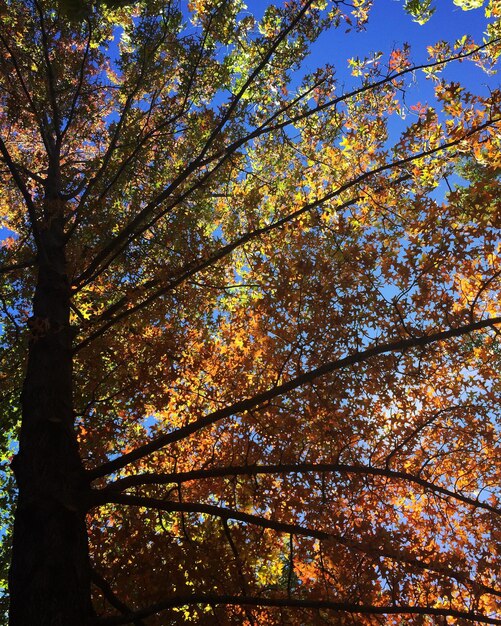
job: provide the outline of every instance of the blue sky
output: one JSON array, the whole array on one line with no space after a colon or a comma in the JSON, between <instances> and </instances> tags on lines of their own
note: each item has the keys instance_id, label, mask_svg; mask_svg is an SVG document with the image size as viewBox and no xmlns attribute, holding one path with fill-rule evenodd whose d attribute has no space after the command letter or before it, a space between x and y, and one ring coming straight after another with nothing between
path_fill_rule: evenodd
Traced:
<instances>
[{"instance_id":1,"label":"blue sky","mask_svg":"<svg viewBox=\"0 0 501 626\"><path fill-rule=\"evenodd\" d=\"M417 24L404 10L404 0L375 0L366 29L362 32L353 31L347 35L342 27L325 33L315 45L307 63L308 69L313 69L328 62L336 66L338 78L345 79L349 85L354 80L350 77L346 64L347 58L369 56L376 51L381 51L386 59L393 48L400 48L404 42L411 45L412 59L415 64L426 62L428 56L426 48L440 40L453 42L465 35L471 35L477 43L482 43L487 23L484 14L484 9L465 11L454 5L453 0L440 0L436 2L436 11L432 18L424 25ZM446 72L448 79L461 81L467 88L477 91L486 89L486 85L499 84L499 76L488 76L471 62L451 65ZM249 1L249 10L255 3Z\"/></svg>"}]
</instances>

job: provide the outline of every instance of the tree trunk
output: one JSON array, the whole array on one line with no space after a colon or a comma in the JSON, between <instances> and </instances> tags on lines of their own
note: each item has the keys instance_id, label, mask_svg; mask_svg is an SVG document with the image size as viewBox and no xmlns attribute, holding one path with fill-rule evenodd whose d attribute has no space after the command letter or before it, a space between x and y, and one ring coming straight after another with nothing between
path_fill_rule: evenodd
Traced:
<instances>
[{"instance_id":1,"label":"tree trunk","mask_svg":"<svg viewBox=\"0 0 501 626\"><path fill-rule=\"evenodd\" d=\"M33 305L33 316L29 322L31 333L27 370L22 392L22 421L19 452L12 463L19 490L13 537L13 554L9 578L11 601L9 626L87 626L94 621L90 597L90 572L85 518L86 484L75 432L72 399L72 333L69 322L70 288L67 274L63 234L63 219L57 217L53 221L45 219L47 226L41 231L38 276Z\"/></svg>"}]
</instances>

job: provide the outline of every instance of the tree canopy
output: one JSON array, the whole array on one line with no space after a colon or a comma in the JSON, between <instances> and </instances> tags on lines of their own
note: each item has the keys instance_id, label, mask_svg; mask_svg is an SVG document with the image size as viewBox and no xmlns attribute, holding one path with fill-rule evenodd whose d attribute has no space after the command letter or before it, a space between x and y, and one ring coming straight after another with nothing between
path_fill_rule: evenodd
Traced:
<instances>
[{"instance_id":1,"label":"tree canopy","mask_svg":"<svg viewBox=\"0 0 501 626\"><path fill-rule=\"evenodd\" d=\"M416 51L402 41L390 51L346 59L343 39L371 24L371 0L289 0L267 5L237 0L148 1L0 0L0 211L2 487L0 494L4 578L10 562L10 626L285 624L501 624L500 553L500 244L501 98L494 74L501 49L501 1L457 0L449 4L485 17L484 37L434 41ZM410 0L389 10L393 20L433 21L434 3ZM327 37L334 52L328 62L312 69L309 56ZM473 86L466 76L473 66L478 73Z\"/></svg>"}]
</instances>

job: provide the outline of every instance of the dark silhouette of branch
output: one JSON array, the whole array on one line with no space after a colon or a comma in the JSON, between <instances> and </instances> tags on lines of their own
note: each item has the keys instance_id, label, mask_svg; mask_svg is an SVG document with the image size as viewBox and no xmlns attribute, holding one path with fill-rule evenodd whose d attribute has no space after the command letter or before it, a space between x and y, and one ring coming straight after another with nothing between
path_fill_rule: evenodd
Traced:
<instances>
[{"instance_id":1,"label":"dark silhouette of branch","mask_svg":"<svg viewBox=\"0 0 501 626\"><path fill-rule=\"evenodd\" d=\"M233 555L237 572L240 580L241 591L244 596L247 595L247 585L241 558L236 545L232 537L227 518L222 520L223 529ZM246 616L251 626L255 626L255 622L251 613L251 612L246 609Z\"/></svg>"},{"instance_id":2,"label":"dark silhouette of branch","mask_svg":"<svg viewBox=\"0 0 501 626\"><path fill-rule=\"evenodd\" d=\"M406 472L371 466L336 463L294 463L288 464L251 465L220 467L162 474L158 473L146 473L129 476L110 483L102 489L101 493L119 492L137 486L165 484L178 484L191 481L222 477L272 475L299 473L340 473L379 476L392 480L402 480L418 485L429 491L460 501L473 507L487 510L497 515L501 515L501 509L486 502L482 502L451 490L447 489L413 474Z\"/></svg>"},{"instance_id":3,"label":"dark silhouette of branch","mask_svg":"<svg viewBox=\"0 0 501 626\"><path fill-rule=\"evenodd\" d=\"M500 40L496 39L472 50L445 59L410 67L390 75L380 80L347 93L315 107L307 111L276 124L271 123L286 112L295 101L280 109L256 129L207 158L203 158L214 141L217 135L213 132L199 155L161 192L147 204L123 230L114 237L104 249L100 251L76 281L78 285L86 284L98 276L127 246L134 238L140 235L206 181L214 172L223 163L241 147L250 141L263 135L284 128L325 110L351 98L382 86L387 83L398 79L409 73L425 69L441 66L454 61L465 59ZM221 157L221 160L214 169L208 172L194 185L186 192L180 195L173 204L164 209L142 228L138 229L139 225L185 181L198 169L205 167ZM104 266L98 269L101 263L111 256ZM223 126L229 120L225 119ZM247 82L243 87L248 88Z\"/></svg>"},{"instance_id":4,"label":"dark silhouette of branch","mask_svg":"<svg viewBox=\"0 0 501 626\"><path fill-rule=\"evenodd\" d=\"M121 612L125 616L130 616L133 612L130 608L117 597L107 580L98 572L93 568L91 571L91 580L101 591L104 597L109 603L112 606ZM128 621L135 626L145 626L144 621L140 617L136 617Z\"/></svg>"},{"instance_id":5,"label":"dark silhouette of branch","mask_svg":"<svg viewBox=\"0 0 501 626\"><path fill-rule=\"evenodd\" d=\"M267 51L236 94L232 96L220 121L207 140L197 156L176 178L171 184L134 217L128 225L110 241L109 245L104 248L94 259L77 281L81 282L88 279L103 260L132 233L136 236L136 229L152 211L195 171L200 167L204 157L231 117L238 104L250 86L266 66L279 46L297 25L313 3L313 0L308 0L294 18L276 37ZM105 168L109 159L104 158L102 165L96 176L100 175ZM115 146L109 145L107 155L113 150ZM117 125L123 122L122 116ZM89 187L85 195L88 195Z\"/></svg>"},{"instance_id":6,"label":"dark silhouette of branch","mask_svg":"<svg viewBox=\"0 0 501 626\"><path fill-rule=\"evenodd\" d=\"M483 292L488 289L491 284L495 282L495 280L501 276L501 270L499 270L483 282L478 290L476 295L473 301L470 306L470 318L473 319L476 306Z\"/></svg>"},{"instance_id":7,"label":"dark silhouette of branch","mask_svg":"<svg viewBox=\"0 0 501 626\"><path fill-rule=\"evenodd\" d=\"M113 317L75 347L75 353L88 345L120 321L143 309L157 299L178 286L201 271L209 267L230 254L239 247L287 224L338 196L373 176L388 170L401 168L411 162L450 148L457 145L469 137L499 122L501 118L495 118L470 130L460 138L430 149L375 168L364 173L318 199L305 205L299 209L272 223L245 234L233 242L224 246L207 258L195 264L179 277L174 279L151 294L140 302ZM103 313L104 317L108 317L110 313L126 303L126 299L122 299ZM358 199L351 199L338 208L344 208L354 203ZM398 178L393 184L410 177L405 175Z\"/></svg>"},{"instance_id":8,"label":"dark silhouette of branch","mask_svg":"<svg viewBox=\"0 0 501 626\"><path fill-rule=\"evenodd\" d=\"M85 76L85 67L89 55L93 31L91 22L87 18L86 22L88 30L88 33L86 45L80 66L78 83L74 93L72 101L65 125L61 132L61 142L71 126L77 108L77 104L81 94Z\"/></svg>"},{"instance_id":9,"label":"dark silhouette of branch","mask_svg":"<svg viewBox=\"0 0 501 626\"><path fill-rule=\"evenodd\" d=\"M148 58L154 55L165 38L165 32L163 38L153 46L150 51L144 53L137 79L131 91L128 93L121 111L116 122L109 144L102 158L102 162L96 174L90 179L79 203L80 208L84 204L91 192L101 178L112 159L114 151L117 147L127 117L134 103L134 99L142 87L144 75L147 70L147 64ZM78 218L73 225L70 232L73 232L79 222ZM83 216L80 214L79 218Z\"/></svg>"},{"instance_id":10,"label":"dark silhouette of branch","mask_svg":"<svg viewBox=\"0 0 501 626\"><path fill-rule=\"evenodd\" d=\"M48 155L51 151L50 139L46 133L46 125L44 116L39 112L34 102L22 73L18 60L13 49L0 31L0 40L8 54L11 60L13 65L22 90L33 113L37 121L41 137Z\"/></svg>"},{"instance_id":11,"label":"dark silhouette of branch","mask_svg":"<svg viewBox=\"0 0 501 626\"><path fill-rule=\"evenodd\" d=\"M40 239L39 227L36 208L33 199L20 174L16 165L11 157L6 145L0 137L0 151L16 185L23 197L26 205L34 236L37 247L40 251L42 250L41 237Z\"/></svg>"},{"instance_id":12,"label":"dark silhouette of branch","mask_svg":"<svg viewBox=\"0 0 501 626\"><path fill-rule=\"evenodd\" d=\"M217 517L223 520L233 520L282 533L328 541L332 541L350 550L380 558L384 557L400 563L404 563L420 570L433 572L438 575L451 578L462 584L469 585L490 594L501 597L501 591L484 584L470 578L467 573L455 570L443 564L428 563L392 548L385 547L376 547L374 538L366 543L354 540L347 537L322 530L314 529L299 524L283 522L269 519L258 515L246 513L223 507L201 503L167 501L155 498L125 494L108 494L103 498L99 492L93 492L90 497L90 507L108 503L142 507L169 512L204 514Z\"/></svg>"},{"instance_id":13,"label":"dark silhouette of branch","mask_svg":"<svg viewBox=\"0 0 501 626\"><path fill-rule=\"evenodd\" d=\"M464 335L468 333L501 324L501 317L481 320L477 322L427 335L413 337L377 345L362 351L356 352L343 358L328 362L312 370L306 372L286 382L242 400L202 417L187 425L169 433L162 435L124 455L88 471L88 475L91 480L108 475L158 450L167 445L181 440L198 431L223 419L255 408L273 399L281 396L301 386L312 382L319 377L350 366L364 362L376 356L394 352L403 352L416 347L425 347L433 343Z\"/></svg>"},{"instance_id":14,"label":"dark silhouette of branch","mask_svg":"<svg viewBox=\"0 0 501 626\"><path fill-rule=\"evenodd\" d=\"M15 271L20 269L24 269L29 267L33 267L35 264L35 260L30 260L22 262L6 265L0 266L0 274L7 273L11 271Z\"/></svg>"},{"instance_id":15,"label":"dark silhouette of branch","mask_svg":"<svg viewBox=\"0 0 501 626\"><path fill-rule=\"evenodd\" d=\"M473 611L468 612L455 610L451 608L419 606L413 605L393 605L385 606L361 604L339 601L287 598L271 598L208 594L192 594L194 595L179 596L167 599L135 612L129 616L105 618L98 621L99 626L118 626L124 624L132 623L135 616L148 617L169 609L183 606L204 605L225 605L287 608L291 609L296 608L325 610L356 615L419 615L435 617L451 617L470 621L474 624L488 624L501 625L501 619L484 615Z\"/></svg>"},{"instance_id":16,"label":"dark silhouette of branch","mask_svg":"<svg viewBox=\"0 0 501 626\"><path fill-rule=\"evenodd\" d=\"M60 146L61 136L61 115L59 109L56 92L56 81L49 53L49 42L45 26L43 10L38 0L34 1L39 17L40 28L43 57L45 62L47 83L49 99L51 104L53 127L56 145Z\"/></svg>"}]
</instances>

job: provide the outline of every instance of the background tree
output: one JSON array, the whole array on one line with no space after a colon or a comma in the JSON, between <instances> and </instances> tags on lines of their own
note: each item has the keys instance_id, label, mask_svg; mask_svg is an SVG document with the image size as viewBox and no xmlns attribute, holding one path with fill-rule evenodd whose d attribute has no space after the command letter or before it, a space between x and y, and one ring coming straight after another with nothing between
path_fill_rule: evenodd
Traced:
<instances>
[{"instance_id":1,"label":"background tree","mask_svg":"<svg viewBox=\"0 0 501 626\"><path fill-rule=\"evenodd\" d=\"M467 10L486 3L487 38L429 45L427 61L412 61L409 47L350 61L352 86L337 83L335 66L300 72L311 45L330 29L363 28L372 4L293 0L253 16L239 0L215 2L60 3L12 0L0 2L1 173L4 238L1 254L3 328L2 405L4 464L13 456L17 498L10 577L11 626L114 624L363 624L500 623L497 542L499 531L499 242L500 95L497 89L475 95L446 76L449 65L473 62L490 73L500 51L499 2L454 2ZM412 101L412 81L428 78L434 105ZM420 22L432 15L431 2L407 2L407 11ZM11 514L14 489L6 473L2 504L5 517Z\"/></svg>"}]
</instances>

